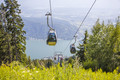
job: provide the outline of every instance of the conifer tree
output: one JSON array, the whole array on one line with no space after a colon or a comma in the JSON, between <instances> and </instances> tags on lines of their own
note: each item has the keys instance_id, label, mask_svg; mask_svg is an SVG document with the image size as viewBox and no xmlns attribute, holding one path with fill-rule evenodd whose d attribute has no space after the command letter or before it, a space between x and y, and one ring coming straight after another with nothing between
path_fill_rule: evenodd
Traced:
<instances>
[{"instance_id":1,"label":"conifer tree","mask_svg":"<svg viewBox=\"0 0 120 80\"><path fill-rule=\"evenodd\" d=\"M22 63L24 59L25 60L26 55L22 55L25 53L26 46L25 48L26 42L26 37L24 35L26 32L23 30L24 24L20 15L21 11L19 8L20 5L18 4L16 0L4 0L4 4L1 4L0 7L0 16L2 20L0 20L0 42L1 40L0 45L1 45L0 48L0 53L1 59L0 61L8 61L8 59L10 63L11 62L15 59L21 61Z\"/></svg>"},{"instance_id":2,"label":"conifer tree","mask_svg":"<svg viewBox=\"0 0 120 80\"><path fill-rule=\"evenodd\" d=\"M7 62L8 60L12 60L10 58L10 53L9 55L10 49L10 41L9 43L10 38L11 38L9 33L7 33L8 29L7 31L7 26L6 15L6 11L5 13L6 9L3 3L0 5L0 18L1 16L0 25L0 64L2 61Z\"/></svg>"},{"instance_id":3,"label":"conifer tree","mask_svg":"<svg viewBox=\"0 0 120 80\"><path fill-rule=\"evenodd\" d=\"M87 52L86 47L88 39L86 38L88 38L88 34L87 29L85 32L85 36L83 40L82 39L83 43L81 45L80 43L78 49L80 49L77 53L78 58L80 58L80 62L86 61L85 60L85 55Z\"/></svg>"},{"instance_id":4,"label":"conifer tree","mask_svg":"<svg viewBox=\"0 0 120 80\"><path fill-rule=\"evenodd\" d=\"M13 54L12 57L15 55L16 55L16 60L20 60L22 54L25 53L25 46L26 42L25 39L26 39L24 35L26 32L23 30L24 24L21 17L20 16L21 10L19 8L20 5L18 4L16 0L5 0L6 10L6 17L8 29L8 33L12 36L10 42L12 43L10 44L12 47L12 53L9 54Z\"/></svg>"}]
</instances>

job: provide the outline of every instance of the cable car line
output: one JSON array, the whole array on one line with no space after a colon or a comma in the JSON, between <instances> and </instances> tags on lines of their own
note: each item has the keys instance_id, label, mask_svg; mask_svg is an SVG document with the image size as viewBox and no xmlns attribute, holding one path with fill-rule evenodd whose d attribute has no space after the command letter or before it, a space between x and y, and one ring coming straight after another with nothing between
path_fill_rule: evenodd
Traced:
<instances>
[{"instance_id":1,"label":"cable car line","mask_svg":"<svg viewBox=\"0 0 120 80\"><path fill-rule=\"evenodd\" d=\"M90 8L82 21L79 27L73 37L71 41L70 39L70 41L64 50L63 53L65 52L70 44L74 38L75 35L76 37L76 35L83 24L86 19L88 15L92 9L96 2L96 0L95 0Z\"/></svg>"},{"instance_id":2,"label":"cable car line","mask_svg":"<svg viewBox=\"0 0 120 80\"><path fill-rule=\"evenodd\" d=\"M49 0L50 8L50 12L49 12L44 16L47 16L47 26L51 29L49 29L48 33L47 42L46 40L47 45L51 46L55 46L57 42L57 35L55 29L53 29L53 22L52 17L52 13L51 0ZM50 26L49 21L49 15L51 18L51 23L52 27Z\"/></svg>"},{"instance_id":3,"label":"cable car line","mask_svg":"<svg viewBox=\"0 0 120 80\"><path fill-rule=\"evenodd\" d=\"M53 28L53 23L52 12L52 5L51 7L52 3L51 5L51 0L49 0L50 9L51 17L51 24Z\"/></svg>"},{"instance_id":4,"label":"cable car line","mask_svg":"<svg viewBox=\"0 0 120 80\"><path fill-rule=\"evenodd\" d=\"M76 32L74 36L77 34L80 28L83 24L88 15L93 7L96 1L97 0L95 0L87 13L79 27Z\"/></svg>"}]
</instances>

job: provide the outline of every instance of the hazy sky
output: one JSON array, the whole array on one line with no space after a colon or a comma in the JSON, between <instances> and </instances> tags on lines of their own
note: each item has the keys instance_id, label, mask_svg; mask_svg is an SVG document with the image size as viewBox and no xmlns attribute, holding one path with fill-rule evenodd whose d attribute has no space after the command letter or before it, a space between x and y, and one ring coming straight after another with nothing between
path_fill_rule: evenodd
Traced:
<instances>
[{"instance_id":1,"label":"hazy sky","mask_svg":"<svg viewBox=\"0 0 120 80\"><path fill-rule=\"evenodd\" d=\"M51 0L52 2L52 8L60 8L58 7L67 8L89 8L92 4L94 1L95 0ZM21 3L21 8L32 9L38 9L49 8L49 3L48 5L49 1L50 0L18 0L19 2L20 5ZM97 1L94 7L97 8L105 8L114 9L112 8L120 9L120 0L97 0Z\"/></svg>"}]
</instances>

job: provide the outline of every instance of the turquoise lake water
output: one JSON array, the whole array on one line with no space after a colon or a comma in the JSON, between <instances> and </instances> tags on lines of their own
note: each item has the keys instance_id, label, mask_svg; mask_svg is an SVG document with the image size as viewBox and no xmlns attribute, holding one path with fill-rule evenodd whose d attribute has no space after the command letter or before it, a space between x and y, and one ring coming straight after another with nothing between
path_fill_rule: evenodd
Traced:
<instances>
[{"instance_id":1,"label":"turquoise lake water","mask_svg":"<svg viewBox=\"0 0 120 80\"><path fill-rule=\"evenodd\" d=\"M70 49L69 45L68 48L67 46L70 41L68 40L58 40L56 45L54 46L49 46L47 45L45 40L27 40L26 51L27 56L30 56L32 60L33 59L44 59L42 58L47 57L54 56L55 52L62 52L63 55L68 57L74 55L72 54L71 54L69 50ZM66 47L67 47L66 51L63 53L63 51L64 51Z\"/></svg>"}]
</instances>

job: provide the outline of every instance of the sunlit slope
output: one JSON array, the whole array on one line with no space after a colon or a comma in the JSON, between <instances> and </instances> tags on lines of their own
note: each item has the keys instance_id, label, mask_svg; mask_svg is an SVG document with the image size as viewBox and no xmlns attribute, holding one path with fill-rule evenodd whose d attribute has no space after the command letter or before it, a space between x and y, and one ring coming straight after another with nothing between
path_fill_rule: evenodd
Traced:
<instances>
[{"instance_id":1,"label":"sunlit slope","mask_svg":"<svg viewBox=\"0 0 120 80\"><path fill-rule=\"evenodd\" d=\"M120 80L120 74L117 73L117 69L116 71L115 69L113 73L110 73L102 72L102 70L98 70L97 72L92 72L92 70L91 69L87 70L81 68L75 67L77 68L72 68L72 66L70 65L66 67L63 66L63 67L58 66L58 65L55 67L51 67L50 69L48 68L40 68L42 69L34 68L32 69L20 67L20 66L9 67L5 65L4 65L0 67L0 80Z\"/></svg>"}]
</instances>

